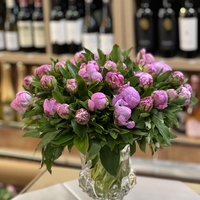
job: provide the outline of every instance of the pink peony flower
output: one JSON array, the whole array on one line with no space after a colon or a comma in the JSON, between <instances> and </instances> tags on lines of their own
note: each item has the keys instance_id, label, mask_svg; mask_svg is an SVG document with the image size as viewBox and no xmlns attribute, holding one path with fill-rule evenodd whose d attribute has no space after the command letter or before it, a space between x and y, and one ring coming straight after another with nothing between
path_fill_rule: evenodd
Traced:
<instances>
[{"instance_id":1,"label":"pink peony flower","mask_svg":"<svg viewBox=\"0 0 200 200\"><path fill-rule=\"evenodd\" d=\"M148 73L153 76L155 76L157 73L157 71L155 67L154 68L154 63L152 64L147 64L142 67L142 71Z\"/></svg>"},{"instance_id":2,"label":"pink peony flower","mask_svg":"<svg viewBox=\"0 0 200 200\"><path fill-rule=\"evenodd\" d=\"M153 55L149 53L148 52L147 54L145 49L141 49L138 53L136 57L136 63L141 67L147 64L150 64L155 62L155 59Z\"/></svg>"},{"instance_id":3,"label":"pink peony flower","mask_svg":"<svg viewBox=\"0 0 200 200\"><path fill-rule=\"evenodd\" d=\"M140 100L139 107L140 111L145 112L150 112L152 110L153 106L153 100L151 96L146 96L148 97L145 97Z\"/></svg>"},{"instance_id":4,"label":"pink peony flower","mask_svg":"<svg viewBox=\"0 0 200 200\"><path fill-rule=\"evenodd\" d=\"M82 109L77 110L75 116L75 118L77 122L78 123L82 125L84 125L88 123L90 119L90 115L88 111L86 109L80 108Z\"/></svg>"},{"instance_id":5,"label":"pink peony flower","mask_svg":"<svg viewBox=\"0 0 200 200\"><path fill-rule=\"evenodd\" d=\"M112 100L112 104L115 106L117 104L121 106L126 106L130 108L131 109L135 108L139 103L140 101L140 96L137 90L136 90L132 87L128 85L130 84L127 84L125 85L120 88L119 87L118 93L116 96L115 94Z\"/></svg>"},{"instance_id":6,"label":"pink peony flower","mask_svg":"<svg viewBox=\"0 0 200 200\"><path fill-rule=\"evenodd\" d=\"M110 85L112 89L117 89L124 84L124 76L119 72L107 72L105 78L105 79L109 85Z\"/></svg>"},{"instance_id":7,"label":"pink peony flower","mask_svg":"<svg viewBox=\"0 0 200 200\"><path fill-rule=\"evenodd\" d=\"M21 91L17 93L15 99L11 102L10 106L15 110L21 112L25 112L30 105L31 105L33 101L33 97L32 97L31 93L30 93L26 91Z\"/></svg>"},{"instance_id":8,"label":"pink peony flower","mask_svg":"<svg viewBox=\"0 0 200 200\"><path fill-rule=\"evenodd\" d=\"M52 66L48 64L44 64L44 65L39 66L41 67L36 68L34 75L40 78L44 75L48 75L51 67Z\"/></svg>"},{"instance_id":9,"label":"pink peony flower","mask_svg":"<svg viewBox=\"0 0 200 200\"><path fill-rule=\"evenodd\" d=\"M170 66L163 62L155 62L151 65L153 65L157 72L158 74L162 69L162 73L166 72L167 71L172 71L172 68Z\"/></svg>"},{"instance_id":10,"label":"pink peony flower","mask_svg":"<svg viewBox=\"0 0 200 200\"><path fill-rule=\"evenodd\" d=\"M52 99L48 100L50 99L45 99L43 104L44 112L47 116L52 117L54 116L55 112L56 112L58 107L60 104L61 103L58 103L53 97Z\"/></svg>"},{"instance_id":11,"label":"pink peony flower","mask_svg":"<svg viewBox=\"0 0 200 200\"><path fill-rule=\"evenodd\" d=\"M145 72L135 72L134 74L135 76L139 76L139 80L140 86L141 87L145 89L146 89L153 85L153 77L149 74Z\"/></svg>"},{"instance_id":12,"label":"pink peony flower","mask_svg":"<svg viewBox=\"0 0 200 200\"><path fill-rule=\"evenodd\" d=\"M51 90L52 89L57 85L57 81L55 77L51 75L43 75L41 79L40 80L41 86L42 84L43 89L47 90Z\"/></svg>"},{"instance_id":13,"label":"pink peony flower","mask_svg":"<svg viewBox=\"0 0 200 200\"><path fill-rule=\"evenodd\" d=\"M96 80L101 82L103 78L101 73L99 71L99 67L96 61L92 60L94 61L89 61L87 65L86 63L81 64L80 69L78 73L78 75L79 75L88 83L92 82L92 81Z\"/></svg>"},{"instance_id":14,"label":"pink peony flower","mask_svg":"<svg viewBox=\"0 0 200 200\"><path fill-rule=\"evenodd\" d=\"M69 119L70 117L71 111L70 113L69 105L67 104L60 104L57 108L57 112L60 117L64 119Z\"/></svg>"},{"instance_id":15,"label":"pink peony flower","mask_svg":"<svg viewBox=\"0 0 200 200\"><path fill-rule=\"evenodd\" d=\"M100 110L101 110L105 109L108 104L108 100L105 94L101 92L96 92L98 93L94 93L91 97L91 101L89 98L88 102L88 106L91 111Z\"/></svg>"},{"instance_id":16,"label":"pink peony flower","mask_svg":"<svg viewBox=\"0 0 200 200\"><path fill-rule=\"evenodd\" d=\"M76 80L77 79L68 79L66 82L66 89L69 93L74 94L78 91L78 86Z\"/></svg>"},{"instance_id":17,"label":"pink peony flower","mask_svg":"<svg viewBox=\"0 0 200 200\"><path fill-rule=\"evenodd\" d=\"M164 90L157 90L153 92L153 94L154 106L158 109L164 109L168 106L167 102L168 104L168 96L166 91Z\"/></svg>"},{"instance_id":18,"label":"pink peony flower","mask_svg":"<svg viewBox=\"0 0 200 200\"><path fill-rule=\"evenodd\" d=\"M130 120L131 114L131 109L125 106L116 105L114 109L114 113L115 123L117 126L125 126L129 129L130 129L134 128L135 124L135 122Z\"/></svg>"}]
</instances>

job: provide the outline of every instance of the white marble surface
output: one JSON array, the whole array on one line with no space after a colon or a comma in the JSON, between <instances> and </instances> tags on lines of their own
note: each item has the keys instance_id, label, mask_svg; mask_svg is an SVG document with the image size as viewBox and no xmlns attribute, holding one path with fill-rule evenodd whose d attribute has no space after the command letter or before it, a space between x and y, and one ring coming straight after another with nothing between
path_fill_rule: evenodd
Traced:
<instances>
[{"instance_id":1,"label":"white marble surface","mask_svg":"<svg viewBox=\"0 0 200 200\"><path fill-rule=\"evenodd\" d=\"M179 181L170 180L154 178L144 177L139 176L137 179L137 183L133 189L127 196L125 196L124 200L181 200L200 200L200 196L190 188L183 183ZM88 197L87 194L83 193L81 189L78 185L78 180L73 180L67 182L58 184L41 189L23 194L17 196L12 200L92 200L92 198Z\"/></svg>"}]
</instances>

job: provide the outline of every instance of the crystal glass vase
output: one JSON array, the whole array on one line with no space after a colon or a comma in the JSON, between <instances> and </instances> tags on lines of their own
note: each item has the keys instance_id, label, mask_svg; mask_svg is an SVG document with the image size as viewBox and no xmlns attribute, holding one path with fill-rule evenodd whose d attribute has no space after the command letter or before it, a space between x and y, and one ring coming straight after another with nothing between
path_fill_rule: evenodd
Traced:
<instances>
[{"instance_id":1,"label":"crystal glass vase","mask_svg":"<svg viewBox=\"0 0 200 200\"><path fill-rule=\"evenodd\" d=\"M120 166L118 170L117 176L113 176L107 172L104 168L101 163L100 158L98 160L96 164L91 168L92 165L90 160L86 162L86 159L87 155L85 155L81 154L81 159L82 169L80 172L78 182L79 180L79 185L85 193L86 193L95 200L122 200L134 186L136 183L136 177L134 171L135 170L131 167L130 160L130 148L128 144L120 153Z\"/></svg>"}]
</instances>

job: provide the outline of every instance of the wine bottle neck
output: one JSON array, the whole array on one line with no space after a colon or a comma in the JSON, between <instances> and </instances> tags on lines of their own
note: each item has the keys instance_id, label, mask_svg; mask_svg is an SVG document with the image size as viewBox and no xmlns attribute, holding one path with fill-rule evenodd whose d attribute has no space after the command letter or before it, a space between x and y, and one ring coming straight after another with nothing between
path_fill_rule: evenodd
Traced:
<instances>
[{"instance_id":1,"label":"wine bottle neck","mask_svg":"<svg viewBox=\"0 0 200 200\"><path fill-rule=\"evenodd\" d=\"M171 2L170 4L169 0L163 0L163 7L166 8L170 8L171 6Z\"/></svg>"},{"instance_id":2,"label":"wine bottle neck","mask_svg":"<svg viewBox=\"0 0 200 200\"><path fill-rule=\"evenodd\" d=\"M193 1L191 0L185 0L184 4L186 8L190 8L193 7Z\"/></svg>"},{"instance_id":3,"label":"wine bottle neck","mask_svg":"<svg viewBox=\"0 0 200 200\"><path fill-rule=\"evenodd\" d=\"M142 0L141 5L142 8L149 8L150 3L149 0Z\"/></svg>"}]
</instances>

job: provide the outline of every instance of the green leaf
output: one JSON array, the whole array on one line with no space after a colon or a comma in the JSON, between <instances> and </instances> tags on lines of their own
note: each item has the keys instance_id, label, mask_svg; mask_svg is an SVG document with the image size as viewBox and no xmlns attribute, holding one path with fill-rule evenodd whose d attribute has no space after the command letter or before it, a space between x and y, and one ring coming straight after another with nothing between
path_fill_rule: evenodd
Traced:
<instances>
[{"instance_id":1,"label":"green leaf","mask_svg":"<svg viewBox=\"0 0 200 200\"><path fill-rule=\"evenodd\" d=\"M65 103L63 96L64 95L58 92L53 90L52 93L53 98L58 102L62 104L63 103Z\"/></svg>"},{"instance_id":2,"label":"green leaf","mask_svg":"<svg viewBox=\"0 0 200 200\"><path fill-rule=\"evenodd\" d=\"M62 67L59 68L60 72L65 79L70 79L71 77L70 73L68 71Z\"/></svg>"},{"instance_id":3,"label":"green leaf","mask_svg":"<svg viewBox=\"0 0 200 200\"><path fill-rule=\"evenodd\" d=\"M24 114L23 118L27 118L39 115L39 114L43 114L44 112L43 111L43 107L37 106L31 110L26 111Z\"/></svg>"},{"instance_id":4,"label":"green leaf","mask_svg":"<svg viewBox=\"0 0 200 200\"><path fill-rule=\"evenodd\" d=\"M162 82L167 80L170 75L171 75L172 71L167 71L163 73L157 77L157 82Z\"/></svg>"},{"instance_id":5,"label":"green leaf","mask_svg":"<svg viewBox=\"0 0 200 200\"><path fill-rule=\"evenodd\" d=\"M133 76L129 78L128 81L130 82L130 86L135 87L139 82L139 76Z\"/></svg>"},{"instance_id":6,"label":"green leaf","mask_svg":"<svg viewBox=\"0 0 200 200\"><path fill-rule=\"evenodd\" d=\"M111 51L109 56L111 60L117 63L121 58L121 51L118 45L115 44L113 47L112 51Z\"/></svg>"},{"instance_id":7,"label":"green leaf","mask_svg":"<svg viewBox=\"0 0 200 200\"><path fill-rule=\"evenodd\" d=\"M159 120L161 119L155 115L153 115L152 120L155 125L158 129L159 132L162 136L167 146L170 146L171 142L170 141L170 135L169 128L161 121L163 120Z\"/></svg>"},{"instance_id":8,"label":"green leaf","mask_svg":"<svg viewBox=\"0 0 200 200\"><path fill-rule=\"evenodd\" d=\"M40 132L38 130L34 129L35 130L30 130L25 133L22 137L27 137L40 138Z\"/></svg>"},{"instance_id":9,"label":"green leaf","mask_svg":"<svg viewBox=\"0 0 200 200\"><path fill-rule=\"evenodd\" d=\"M120 159L120 153L118 152L113 151L115 150L111 151L111 149L106 145L102 147L100 151L100 159L103 166L106 170L109 173L114 176L116 176L118 171Z\"/></svg>"},{"instance_id":10,"label":"green leaf","mask_svg":"<svg viewBox=\"0 0 200 200\"><path fill-rule=\"evenodd\" d=\"M190 100L190 104L193 105L197 104L199 102L198 98L197 98L193 96L192 96Z\"/></svg>"},{"instance_id":11,"label":"green leaf","mask_svg":"<svg viewBox=\"0 0 200 200\"><path fill-rule=\"evenodd\" d=\"M146 150L146 137L141 137L143 138L139 141L138 142L141 152L142 150L145 154Z\"/></svg>"},{"instance_id":12,"label":"green leaf","mask_svg":"<svg viewBox=\"0 0 200 200\"><path fill-rule=\"evenodd\" d=\"M97 155L99 154L101 147L100 143L98 142L100 141L92 141L91 145L87 154L87 159L89 160L93 160L96 156Z\"/></svg>"},{"instance_id":13,"label":"green leaf","mask_svg":"<svg viewBox=\"0 0 200 200\"><path fill-rule=\"evenodd\" d=\"M132 145L130 145L130 156L132 156L136 151L136 143L134 141Z\"/></svg>"},{"instance_id":14,"label":"green leaf","mask_svg":"<svg viewBox=\"0 0 200 200\"><path fill-rule=\"evenodd\" d=\"M52 140L51 143L58 146L61 145L61 147L64 143L65 144L70 141L74 138L74 134L70 133L65 133L67 134L63 134L55 140Z\"/></svg>"},{"instance_id":15,"label":"green leaf","mask_svg":"<svg viewBox=\"0 0 200 200\"><path fill-rule=\"evenodd\" d=\"M66 62L67 68L69 71L71 75L71 77L76 78L77 74L78 74L79 68L71 63L72 62L68 61Z\"/></svg>"},{"instance_id":16,"label":"green leaf","mask_svg":"<svg viewBox=\"0 0 200 200\"><path fill-rule=\"evenodd\" d=\"M88 91L86 83L81 76L77 75L76 77L76 81L78 85L78 93L80 97L84 97L88 95Z\"/></svg>"},{"instance_id":17,"label":"green leaf","mask_svg":"<svg viewBox=\"0 0 200 200\"><path fill-rule=\"evenodd\" d=\"M74 140L74 144L79 151L84 154L86 154L87 150L88 152L89 144L89 140L88 135L87 133L83 139L81 138L77 135L75 135Z\"/></svg>"},{"instance_id":18,"label":"green leaf","mask_svg":"<svg viewBox=\"0 0 200 200\"><path fill-rule=\"evenodd\" d=\"M75 119L72 119L71 122L72 127L74 131L79 137L80 139L84 139L86 134L87 134L87 127L84 125L78 124Z\"/></svg>"},{"instance_id":19,"label":"green leaf","mask_svg":"<svg viewBox=\"0 0 200 200\"><path fill-rule=\"evenodd\" d=\"M98 51L99 59L97 61L99 65L99 66L103 66L106 60L106 56L102 50L100 49L96 50Z\"/></svg>"},{"instance_id":20,"label":"green leaf","mask_svg":"<svg viewBox=\"0 0 200 200\"><path fill-rule=\"evenodd\" d=\"M103 85L101 82L97 81L93 81L93 83L92 81L88 87L88 90L92 92L93 93L98 92L102 89Z\"/></svg>"},{"instance_id":21,"label":"green leaf","mask_svg":"<svg viewBox=\"0 0 200 200\"><path fill-rule=\"evenodd\" d=\"M55 137L60 131L60 130L57 131L49 132L44 135L42 139L38 145L38 147L42 148L46 146L47 144L51 142L51 139L52 141Z\"/></svg>"}]
</instances>

